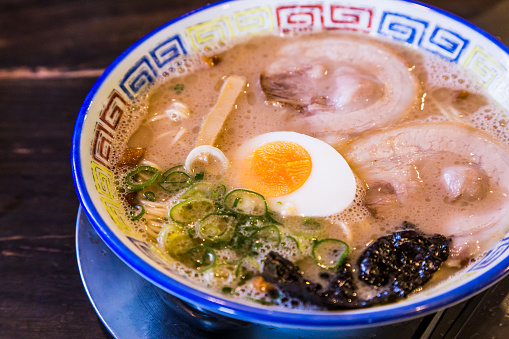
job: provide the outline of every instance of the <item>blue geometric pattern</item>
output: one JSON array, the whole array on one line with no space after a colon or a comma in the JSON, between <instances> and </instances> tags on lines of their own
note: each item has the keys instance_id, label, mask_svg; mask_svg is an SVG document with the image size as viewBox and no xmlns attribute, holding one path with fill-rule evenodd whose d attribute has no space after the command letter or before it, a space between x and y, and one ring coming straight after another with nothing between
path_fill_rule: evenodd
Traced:
<instances>
[{"instance_id":1,"label":"blue geometric pattern","mask_svg":"<svg viewBox=\"0 0 509 339\"><path fill-rule=\"evenodd\" d=\"M380 24L378 31L381 35L392 37L393 39L411 44L418 44L421 40L428 25L428 22L411 18L411 17L396 13L384 12Z\"/></svg>"},{"instance_id":2,"label":"blue geometric pattern","mask_svg":"<svg viewBox=\"0 0 509 339\"><path fill-rule=\"evenodd\" d=\"M154 81L157 74L149 60L148 57L144 56L128 71L122 80L119 85L122 90L132 99L138 94L144 90L148 85Z\"/></svg>"},{"instance_id":3,"label":"blue geometric pattern","mask_svg":"<svg viewBox=\"0 0 509 339\"><path fill-rule=\"evenodd\" d=\"M483 269L489 266L500 257L503 257L505 252L509 251L509 238L505 238L499 243L497 247L488 252L483 258L467 271L469 272L478 270Z\"/></svg>"},{"instance_id":4,"label":"blue geometric pattern","mask_svg":"<svg viewBox=\"0 0 509 339\"><path fill-rule=\"evenodd\" d=\"M151 55L158 68L161 68L165 65L173 60L178 56L187 54L187 53L179 36L175 35L160 44L150 51L150 55Z\"/></svg>"},{"instance_id":5,"label":"blue geometric pattern","mask_svg":"<svg viewBox=\"0 0 509 339\"><path fill-rule=\"evenodd\" d=\"M448 59L452 61L457 61L462 52L468 45L469 41L458 34L454 32L441 27L437 25L428 40L423 40L420 46L427 50L437 54Z\"/></svg>"},{"instance_id":6,"label":"blue geometric pattern","mask_svg":"<svg viewBox=\"0 0 509 339\"><path fill-rule=\"evenodd\" d=\"M388 36L396 40L419 46L440 56L453 62L457 62L459 58L468 45L469 41L460 34L449 29L436 25L424 20L412 18L406 15L389 12L383 12L378 32L382 35Z\"/></svg>"}]
</instances>

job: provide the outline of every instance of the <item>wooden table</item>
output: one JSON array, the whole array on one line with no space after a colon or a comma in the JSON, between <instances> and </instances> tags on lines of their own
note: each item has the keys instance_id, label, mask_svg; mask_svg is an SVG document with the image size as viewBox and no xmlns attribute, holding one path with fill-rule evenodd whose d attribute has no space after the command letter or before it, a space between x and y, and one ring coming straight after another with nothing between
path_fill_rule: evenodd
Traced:
<instances>
[{"instance_id":1,"label":"wooden table","mask_svg":"<svg viewBox=\"0 0 509 339\"><path fill-rule=\"evenodd\" d=\"M75 222L79 203L72 183L70 164L70 145L74 123L81 103L99 75L122 51L151 30L192 9L206 4L207 0L180 0L166 1L146 0L76 1L0 0L0 177L0 306L0 338L108 338L109 334L95 314L81 283L75 257ZM434 0L428 2L440 6L473 21L504 1L456 0L452 1Z\"/></svg>"}]
</instances>

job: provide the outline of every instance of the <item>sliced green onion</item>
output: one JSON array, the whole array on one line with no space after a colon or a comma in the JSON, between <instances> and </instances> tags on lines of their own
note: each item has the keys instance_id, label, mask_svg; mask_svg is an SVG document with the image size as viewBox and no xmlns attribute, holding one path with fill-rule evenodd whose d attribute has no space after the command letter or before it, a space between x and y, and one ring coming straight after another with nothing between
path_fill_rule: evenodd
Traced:
<instances>
[{"instance_id":1,"label":"sliced green onion","mask_svg":"<svg viewBox=\"0 0 509 339\"><path fill-rule=\"evenodd\" d=\"M234 289L233 288L228 286L224 286L221 290L223 294L225 294L230 295L234 293Z\"/></svg>"},{"instance_id":2,"label":"sliced green onion","mask_svg":"<svg viewBox=\"0 0 509 339\"><path fill-rule=\"evenodd\" d=\"M138 191L150 185L155 182L159 175L160 171L154 167L148 166L140 166L127 174L124 180L127 185L131 191ZM149 175L149 179L141 179L145 175Z\"/></svg>"},{"instance_id":3,"label":"sliced green onion","mask_svg":"<svg viewBox=\"0 0 509 339\"><path fill-rule=\"evenodd\" d=\"M184 253L195 246L194 240L176 224L170 223L162 228L160 232L157 239L158 243L162 245L163 250L171 256L178 259L180 255Z\"/></svg>"},{"instance_id":4,"label":"sliced green onion","mask_svg":"<svg viewBox=\"0 0 509 339\"><path fill-rule=\"evenodd\" d=\"M315 261L318 265L324 268L329 269L335 268L339 267L347 255L349 250L349 246L344 242L340 240L336 239L324 239L315 243L312 249L312 254Z\"/></svg>"},{"instance_id":5,"label":"sliced green onion","mask_svg":"<svg viewBox=\"0 0 509 339\"><path fill-rule=\"evenodd\" d=\"M266 306L274 305L276 303L273 301L268 301L261 299L257 299L247 296L246 295L246 299Z\"/></svg>"},{"instance_id":6,"label":"sliced green onion","mask_svg":"<svg viewBox=\"0 0 509 339\"><path fill-rule=\"evenodd\" d=\"M195 269L202 272L212 267L216 264L216 255L215 251L211 248L206 246L199 246L190 249L182 255L181 261L187 266Z\"/></svg>"},{"instance_id":7,"label":"sliced green onion","mask_svg":"<svg viewBox=\"0 0 509 339\"><path fill-rule=\"evenodd\" d=\"M162 174L162 177L165 178L171 173L178 170L183 169L183 165L178 165L174 166L167 170Z\"/></svg>"},{"instance_id":8,"label":"sliced green onion","mask_svg":"<svg viewBox=\"0 0 509 339\"><path fill-rule=\"evenodd\" d=\"M320 235L322 228L321 224L318 220L310 218L300 218L293 222L288 225L294 235L309 238L317 237Z\"/></svg>"},{"instance_id":9,"label":"sliced green onion","mask_svg":"<svg viewBox=\"0 0 509 339\"><path fill-rule=\"evenodd\" d=\"M171 208L170 213L170 218L174 221L180 223L185 223L185 224L197 221L201 219L215 210L215 205L211 200L202 198L190 198L179 203Z\"/></svg>"},{"instance_id":10,"label":"sliced green onion","mask_svg":"<svg viewBox=\"0 0 509 339\"><path fill-rule=\"evenodd\" d=\"M186 173L182 171L174 171L164 176L163 175L164 182L184 183L187 182L190 178L190 176Z\"/></svg>"},{"instance_id":11,"label":"sliced green onion","mask_svg":"<svg viewBox=\"0 0 509 339\"><path fill-rule=\"evenodd\" d=\"M212 239L219 235L220 233L220 231L217 225L213 224L205 224L207 225L202 225L202 227L200 229L202 235L200 236L204 239Z\"/></svg>"},{"instance_id":12,"label":"sliced green onion","mask_svg":"<svg viewBox=\"0 0 509 339\"><path fill-rule=\"evenodd\" d=\"M194 178L195 181L200 181L204 179L205 173L206 172L200 172L196 174Z\"/></svg>"},{"instance_id":13,"label":"sliced green onion","mask_svg":"<svg viewBox=\"0 0 509 339\"><path fill-rule=\"evenodd\" d=\"M298 240L295 237L291 236L286 236L284 245L287 245L284 247L290 250L293 248L291 247L293 247L300 251L300 244Z\"/></svg>"},{"instance_id":14,"label":"sliced green onion","mask_svg":"<svg viewBox=\"0 0 509 339\"><path fill-rule=\"evenodd\" d=\"M259 193L243 189L236 189L231 191L226 195L224 203L225 207L229 210L241 214L251 216L264 216L267 212L267 205L264 197Z\"/></svg>"},{"instance_id":15,"label":"sliced green onion","mask_svg":"<svg viewBox=\"0 0 509 339\"><path fill-rule=\"evenodd\" d=\"M190 248L195 245L193 239L186 233L173 233L168 237L166 245L166 249L172 257L177 258L184 253Z\"/></svg>"},{"instance_id":16,"label":"sliced green onion","mask_svg":"<svg viewBox=\"0 0 509 339\"><path fill-rule=\"evenodd\" d=\"M259 265L253 258L249 257L245 257L237 266L235 270L235 275L239 280L241 284L251 279L255 274L255 272L259 272L260 271L260 267Z\"/></svg>"},{"instance_id":17,"label":"sliced green onion","mask_svg":"<svg viewBox=\"0 0 509 339\"><path fill-rule=\"evenodd\" d=\"M254 273L244 266L245 265L240 264L236 267L235 274L235 275L242 283L246 281L251 279L254 275Z\"/></svg>"},{"instance_id":18,"label":"sliced green onion","mask_svg":"<svg viewBox=\"0 0 509 339\"><path fill-rule=\"evenodd\" d=\"M155 193L151 191L147 191L143 193L143 196L148 200L154 202L156 199Z\"/></svg>"},{"instance_id":19,"label":"sliced green onion","mask_svg":"<svg viewBox=\"0 0 509 339\"><path fill-rule=\"evenodd\" d=\"M235 209L236 209L239 202L240 202L241 199L242 198L239 197L235 198L235 199L232 206L234 210Z\"/></svg>"},{"instance_id":20,"label":"sliced green onion","mask_svg":"<svg viewBox=\"0 0 509 339\"><path fill-rule=\"evenodd\" d=\"M187 173L180 171L174 171L167 174L167 170L163 176L163 181L159 183L159 186L165 190L171 192L175 192L189 185L190 181L190 177Z\"/></svg>"},{"instance_id":21,"label":"sliced green onion","mask_svg":"<svg viewBox=\"0 0 509 339\"><path fill-rule=\"evenodd\" d=\"M143 205L137 205L133 207L138 210L139 210L139 213L131 217L131 220L136 221L136 220L140 220L145 213L145 209Z\"/></svg>"},{"instance_id":22,"label":"sliced green onion","mask_svg":"<svg viewBox=\"0 0 509 339\"><path fill-rule=\"evenodd\" d=\"M235 229L235 225L236 219L234 215L228 214L221 214L213 213L215 214L210 214L205 217L199 222L198 229L198 234L203 240L207 242L226 241L226 242L231 240L233 236Z\"/></svg>"},{"instance_id":23,"label":"sliced green onion","mask_svg":"<svg viewBox=\"0 0 509 339\"><path fill-rule=\"evenodd\" d=\"M212 187L210 184L203 182L196 182L198 183L194 183L182 194L181 198L201 197L206 198L211 198L212 196Z\"/></svg>"},{"instance_id":24,"label":"sliced green onion","mask_svg":"<svg viewBox=\"0 0 509 339\"><path fill-rule=\"evenodd\" d=\"M270 223L278 225L282 225L279 221L275 220L271 215L271 213L267 213L264 217L268 222L269 223Z\"/></svg>"},{"instance_id":25,"label":"sliced green onion","mask_svg":"<svg viewBox=\"0 0 509 339\"><path fill-rule=\"evenodd\" d=\"M281 241L281 233L278 227L274 225L270 225L262 227L258 230L251 236L252 244L251 246L252 250L256 252L258 249L265 245L273 246L276 247L280 245Z\"/></svg>"},{"instance_id":26,"label":"sliced green onion","mask_svg":"<svg viewBox=\"0 0 509 339\"><path fill-rule=\"evenodd\" d=\"M176 192L188 186L188 182L159 182L159 186L166 191L171 192Z\"/></svg>"}]
</instances>

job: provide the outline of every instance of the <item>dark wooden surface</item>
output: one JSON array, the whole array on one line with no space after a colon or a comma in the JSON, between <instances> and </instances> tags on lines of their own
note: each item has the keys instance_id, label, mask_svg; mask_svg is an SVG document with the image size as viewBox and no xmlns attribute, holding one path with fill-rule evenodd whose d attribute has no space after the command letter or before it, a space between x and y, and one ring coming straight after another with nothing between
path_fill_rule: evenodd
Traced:
<instances>
[{"instance_id":1,"label":"dark wooden surface","mask_svg":"<svg viewBox=\"0 0 509 339\"><path fill-rule=\"evenodd\" d=\"M0 0L0 264L0 338L106 338L110 336L94 312L81 283L76 261L74 238L76 215L79 204L72 182L70 164L70 144L74 122L83 99L103 69L125 49L148 32L175 17L207 3L205 0L139 1L74 0L70 1ZM468 19L486 12L497 0L459 1L432 0L432 4L440 6Z\"/></svg>"}]
</instances>

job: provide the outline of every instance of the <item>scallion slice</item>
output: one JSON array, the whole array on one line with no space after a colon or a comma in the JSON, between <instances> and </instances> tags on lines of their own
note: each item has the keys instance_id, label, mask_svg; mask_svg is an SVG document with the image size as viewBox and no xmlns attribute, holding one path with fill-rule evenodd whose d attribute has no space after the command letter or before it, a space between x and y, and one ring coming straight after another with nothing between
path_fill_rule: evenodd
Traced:
<instances>
[{"instance_id":1,"label":"scallion slice","mask_svg":"<svg viewBox=\"0 0 509 339\"><path fill-rule=\"evenodd\" d=\"M181 171L179 170L183 169L183 165L178 165L174 166L167 170L163 173L162 177L165 178L171 173L175 171Z\"/></svg>"},{"instance_id":2,"label":"scallion slice","mask_svg":"<svg viewBox=\"0 0 509 339\"><path fill-rule=\"evenodd\" d=\"M284 245L286 249L292 250L295 249L299 251L301 250L299 241L294 237L292 236L286 236L283 245Z\"/></svg>"},{"instance_id":3,"label":"scallion slice","mask_svg":"<svg viewBox=\"0 0 509 339\"><path fill-rule=\"evenodd\" d=\"M184 183L189 181L190 177L188 174L182 171L174 171L162 177L165 179L162 181L166 182L183 183Z\"/></svg>"},{"instance_id":4,"label":"scallion slice","mask_svg":"<svg viewBox=\"0 0 509 339\"><path fill-rule=\"evenodd\" d=\"M142 218L145 213L145 209L143 205L137 205L133 207L137 210L139 210L138 214L132 216L131 219L132 220L134 221L139 220Z\"/></svg>"},{"instance_id":5,"label":"scallion slice","mask_svg":"<svg viewBox=\"0 0 509 339\"><path fill-rule=\"evenodd\" d=\"M186 187L189 184L186 182L182 182L184 183L178 182L159 182L159 186L166 191L171 192L176 192Z\"/></svg>"},{"instance_id":6,"label":"scallion slice","mask_svg":"<svg viewBox=\"0 0 509 339\"><path fill-rule=\"evenodd\" d=\"M232 287L228 286L223 286L221 290L222 293L228 295L232 295L234 293L234 289Z\"/></svg>"},{"instance_id":7,"label":"scallion slice","mask_svg":"<svg viewBox=\"0 0 509 339\"><path fill-rule=\"evenodd\" d=\"M200 172L196 174L194 178L195 181L200 181L204 179L205 173L206 172Z\"/></svg>"},{"instance_id":8,"label":"scallion slice","mask_svg":"<svg viewBox=\"0 0 509 339\"><path fill-rule=\"evenodd\" d=\"M163 175L163 181L159 183L159 186L165 190L171 192L175 192L188 186L191 180L188 174L182 171L174 171L169 173L166 171Z\"/></svg>"},{"instance_id":9,"label":"scallion slice","mask_svg":"<svg viewBox=\"0 0 509 339\"><path fill-rule=\"evenodd\" d=\"M212 187L210 184L203 182L197 182L195 183L194 183L188 188L186 190L182 195L181 198L201 197L206 198L211 198L212 196Z\"/></svg>"},{"instance_id":10,"label":"scallion slice","mask_svg":"<svg viewBox=\"0 0 509 339\"><path fill-rule=\"evenodd\" d=\"M322 267L327 269L331 269L339 267L347 255L349 250L349 246L344 242L340 240L336 239L323 239L315 243L312 249L312 254L315 261L318 265Z\"/></svg>"},{"instance_id":11,"label":"scallion slice","mask_svg":"<svg viewBox=\"0 0 509 339\"><path fill-rule=\"evenodd\" d=\"M149 166L140 166L127 174L124 180L126 184L131 191L138 191L154 183L160 174L159 170L153 167ZM148 176L148 179L144 178L144 177Z\"/></svg>"},{"instance_id":12,"label":"scallion slice","mask_svg":"<svg viewBox=\"0 0 509 339\"><path fill-rule=\"evenodd\" d=\"M293 234L297 236L301 236L309 239L318 237L320 234L322 229L321 224L317 219L307 217L302 219L300 218L294 222L288 225Z\"/></svg>"},{"instance_id":13,"label":"scallion slice","mask_svg":"<svg viewBox=\"0 0 509 339\"><path fill-rule=\"evenodd\" d=\"M272 247L278 247L281 242L281 233L278 227L274 225L269 225L261 228L254 233L251 237L252 244L251 245L251 249L256 252L265 245Z\"/></svg>"},{"instance_id":14,"label":"scallion slice","mask_svg":"<svg viewBox=\"0 0 509 339\"><path fill-rule=\"evenodd\" d=\"M267 212L267 206L264 196L256 192L243 189L236 189L229 192L225 197L224 205L230 211L244 215L253 216L264 216Z\"/></svg>"},{"instance_id":15,"label":"scallion slice","mask_svg":"<svg viewBox=\"0 0 509 339\"><path fill-rule=\"evenodd\" d=\"M254 302L267 306L275 305L276 303L273 301L269 301L261 299L251 298L253 297L246 296L246 299L251 301Z\"/></svg>"},{"instance_id":16,"label":"scallion slice","mask_svg":"<svg viewBox=\"0 0 509 339\"><path fill-rule=\"evenodd\" d=\"M152 202L154 202L156 200L156 196L154 192L150 191L147 191L143 193L143 196L148 200Z\"/></svg>"},{"instance_id":17,"label":"scallion slice","mask_svg":"<svg viewBox=\"0 0 509 339\"><path fill-rule=\"evenodd\" d=\"M236 220L234 215L228 214L223 214L213 213L215 214L210 214L205 217L199 222L198 229L198 236L206 242L226 241L230 241L234 233L235 229L235 224Z\"/></svg>"},{"instance_id":18,"label":"scallion slice","mask_svg":"<svg viewBox=\"0 0 509 339\"><path fill-rule=\"evenodd\" d=\"M190 198L179 203L171 208L170 213L170 217L173 221L186 224L197 221L201 219L215 210L215 204L211 200L203 198Z\"/></svg>"},{"instance_id":19,"label":"scallion slice","mask_svg":"<svg viewBox=\"0 0 509 339\"><path fill-rule=\"evenodd\" d=\"M235 277L239 280L240 284L241 284L249 280L254 277L255 273L260 271L260 267L259 265L253 258L249 257L244 257L236 267L235 272Z\"/></svg>"},{"instance_id":20,"label":"scallion slice","mask_svg":"<svg viewBox=\"0 0 509 339\"><path fill-rule=\"evenodd\" d=\"M162 245L163 251L169 254L173 257L177 259L184 253L191 248L195 247L194 240L178 225L174 223L170 223L162 228L159 234L157 239L158 243Z\"/></svg>"},{"instance_id":21,"label":"scallion slice","mask_svg":"<svg viewBox=\"0 0 509 339\"><path fill-rule=\"evenodd\" d=\"M211 248L204 245L192 248L186 252L182 255L181 262L187 266L202 272L212 267L216 264L216 252Z\"/></svg>"}]
</instances>

